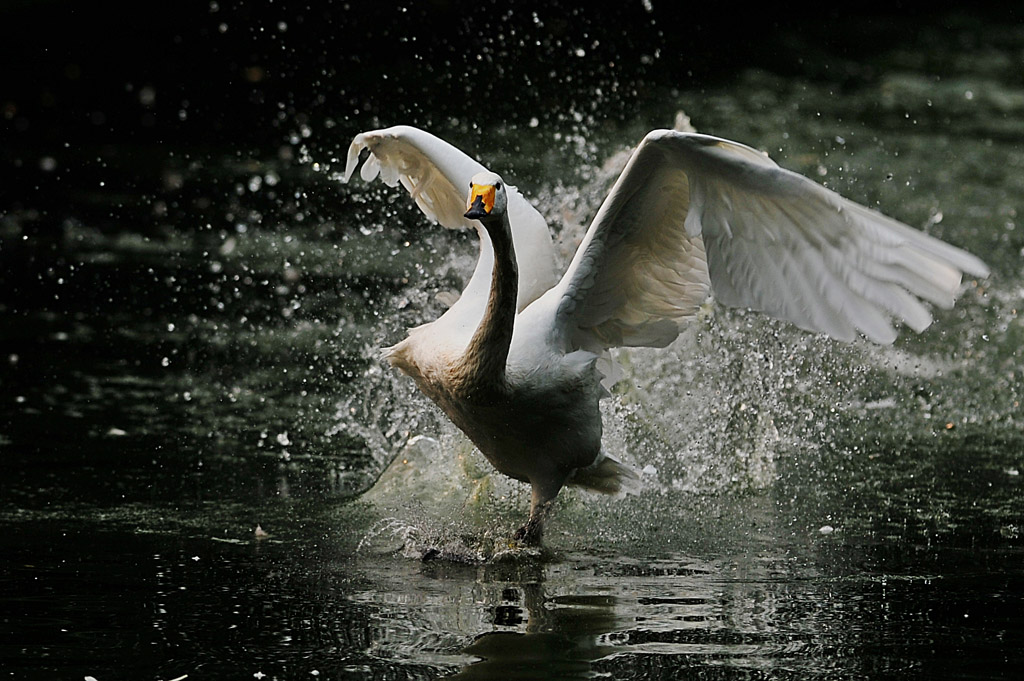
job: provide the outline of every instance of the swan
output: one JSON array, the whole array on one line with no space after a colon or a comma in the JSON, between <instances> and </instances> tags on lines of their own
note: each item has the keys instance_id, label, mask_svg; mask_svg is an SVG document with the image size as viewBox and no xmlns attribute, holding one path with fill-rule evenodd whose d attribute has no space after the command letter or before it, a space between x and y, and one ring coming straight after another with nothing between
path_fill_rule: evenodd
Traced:
<instances>
[{"instance_id":1,"label":"swan","mask_svg":"<svg viewBox=\"0 0 1024 681\"><path fill-rule=\"evenodd\" d=\"M597 213L565 272L559 276L547 223L517 189L450 144L421 129L399 126L357 134L349 147L343 181L347 183L361 162L360 176L368 182L379 176L388 186L402 185L427 217L450 229L475 229L481 242L478 263L460 298L435 321L410 329L406 338L383 352L389 363L406 374L467 435L497 471L531 485L530 517L512 538L527 544L539 544L555 497L566 484L615 495L638 489L636 472L602 449L602 422L599 406L609 376L608 350L617 347L664 347L674 340L710 294L721 304L754 309L841 341L853 341L858 332L877 344L890 344L897 336L891 317L921 333L933 320L926 303L951 308L965 273L984 279L990 271L977 257L851 201L798 174L779 167L764 154L743 144L703 134L654 129L637 146Z\"/></svg>"}]
</instances>

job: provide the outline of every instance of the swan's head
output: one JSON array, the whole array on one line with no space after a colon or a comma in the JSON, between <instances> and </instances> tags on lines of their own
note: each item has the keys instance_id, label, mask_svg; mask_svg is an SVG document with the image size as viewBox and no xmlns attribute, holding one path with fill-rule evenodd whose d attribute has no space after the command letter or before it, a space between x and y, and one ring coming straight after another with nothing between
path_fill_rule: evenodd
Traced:
<instances>
[{"instance_id":1,"label":"swan's head","mask_svg":"<svg viewBox=\"0 0 1024 681\"><path fill-rule=\"evenodd\" d=\"M472 178L465 217L471 219L482 219L493 216L499 216L504 214L507 208L507 196L504 183L498 175L492 172L482 172L477 174Z\"/></svg>"}]
</instances>

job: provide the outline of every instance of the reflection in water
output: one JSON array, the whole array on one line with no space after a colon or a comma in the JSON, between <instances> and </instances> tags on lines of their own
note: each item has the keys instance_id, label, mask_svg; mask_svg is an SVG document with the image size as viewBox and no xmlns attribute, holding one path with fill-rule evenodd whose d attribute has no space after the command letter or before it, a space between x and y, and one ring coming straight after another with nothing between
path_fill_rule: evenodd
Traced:
<instances>
[{"instance_id":1,"label":"reflection in water","mask_svg":"<svg viewBox=\"0 0 1024 681\"><path fill-rule=\"evenodd\" d=\"M0 585L13 618L0 625L0 656L25 678L120 678L126 668L146 677L172 679L186 673L212 678L313 678L473 678L677 678L684 670L714 678L746 678L757 673L783 679L945 676L988 670L994 677L1022 663L1020 648L1007 645L1020 630L1024 573L999 508L1021 517L1019 476L1011 473L1015 454L992 456L966 488L950 464L962 458L980 460L982 450L935 450L877 456L875 468L859 469L844 482L822 487L818 478L784 480L770 493L735 495L651 494L602 508L568 500L545 557L521 556L477 564L415 560L358 544L378 518L365 504L297 504L293 499L257 512L270 538L254 537L253 507L207 502L190 512L150 504L111 511L60 508L45 517L10 519L0 539ZM902 465L931 480L915 490L876 484ZM935 505L960 493L980 503ZM1002 451L1020 452L1020 439Z\"/></svg>"},{"instance_id":2,"label":"reflection in water","mask_svg":"<svg viewBox=\"0 0 1024 681\"><path fill-rule=\"evenodd\" d=\"M370 647L373 655L400 665L405 660L427 661L443 669L459 665L455 678L585 678L608 674L615 678L676 678L682 669L722 679L762 672L775 678L854 677L968 670L1017 626L1024 577L1016 553L971 550L981 539L945 525L919 526L916 492L903 496L903 507L891 503L896 490L856 483L826 489L813 477L793 476L769 493L709 497L672 493L600 507L569 502L547 558L523 557L476 565L434 561L426 563L363 554L356 564L372 573L373 590L354 595L382 623ZM924 464L940 468L971 451L936 451L881 456L869 479L885 479L889 465L908 465L907 457L924 457ZM1004 476L989 489L989 506L1020 505L1015 479L1004 463L992 462ZM948 575L949 565L981 560L988 577ZM942 483L932 479L929 490L940 498L961 484L952 476ZM985 537L1000 537L1000 524L968 523ZM859 508L887 509L885 515L868 521ZM1001 670L1011 657L986 662ZM913 539L922 530L924 542Z\"/></svg>"},{"instance_id":3,"label":"reflection in water","mask_svg":"<svg viewBox=\"0 0 1024 681\"><path fill-rule=\"evenodd\" d=\"M510 678L674 678L684 668L716 678L745 678L743 674L770 673L774 678L847 677L967 670L979 664L977 656L1001 647L1020 602L1019 595L994 604L982 586L946 582L934 575L892 574L838 580L792 556L755 559L734 555L708 565L679 556L646 564L609 557L602 565L591 564L589 556L571 555L567 563L479 569L426 566L416 575L405 575L401 587L373 595L375 617L383 618L371 654L405 668L412 660L438 665L439 669L462 664L451 678L495 679ZM990 587L1007 579L1022 586L1019 569L1016 576L993 575ZM1001 670L1005 661L989 658L984 664ZM936 641L945 641L943 650L936 650Z\"/></svg>"},{"instance_id":4,"label":"reflection in water","mask_svg":"<svg viewBox=\"0 0 1024 681\"><path fill-rule=\"evenodd\" d=\"M551 677L580 678L591 676L594 668L592 663L614 652L615 648L603 642L601 638L618 627L615 595L547 596L545 584L545 566L534 564L525 570L529 575L518 574L513 580L502 580L501 575L491 574L486 579L497 582L490 591L493 598L487 600L494 630L479 635L461 652L480 660L466 666L451 678L466 679L527 678Z\"/></svg>"},{"instance_id":5,"label":"reflection in water","mask_svg":"<svg viewBox=\"0 0 1024 681\"><path fill-rule=\"evenodd\" d=\"M815 633L813 621L788 624L772 581L791 577L793 562L784 545L772 546L768 540L776 534L767 497L749 497L744 505L724 502L716 515L707 514L700 528L683 523L650 536L640 531L614 549L556 547L546 561L527 556L472 566L433 561L412 569L409 562L398 563L396 579L384 581L405 594L400 624L390 619L395 593L364 592L357 599L380 607L389 632L371 646L375 653L389 659L447 659L451 656L476 658L458 671L453 678L588 678L598 674L626 672L647 656L677 664L676 658L748 668L785 651L794 652ZM677 545L707 542L719 545L710 552L729 555L709 562L665 553ZM589 524L618 522L601 512L589 516ZM570 523L578 522L578 509L570 509ZM685 514L686 500L675 499ZM654 505L664 510L664 499Z\"/></svg>"}]
</instances>

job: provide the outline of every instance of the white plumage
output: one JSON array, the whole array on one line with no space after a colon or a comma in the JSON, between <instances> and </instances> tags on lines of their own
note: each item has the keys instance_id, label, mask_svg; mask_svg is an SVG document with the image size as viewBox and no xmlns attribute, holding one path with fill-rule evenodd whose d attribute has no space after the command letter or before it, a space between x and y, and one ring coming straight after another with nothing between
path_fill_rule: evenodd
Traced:
<instances>
[{"instance_id":1,"label":"white plumage","mask_svg":"<svg viewBox=\"0 0 1024 681\"><path fill-rule=\"evenodd\" d=\"M410 375L478 446L499 471L531 483L534 492L530 519L518 536L539 541L543 518L562 485L574 484L607 492L620 492L637 481L632 471L601 452L600 380L596 359L607 349L620 346L663 347L675 339L713 289L715 299L727 305L751 308L847 342L859 332L876 343L892 343L897 333L889 319L897 318L919 333L933 321L922 300L947 309L953 305L964 273L985 278L989 269L975 256L848 200L802 176L780 168L766 156L744 145L706 135L660 130L649 133L634 152L598 212L565 273L557 279L552 242L544 219L518 192L457 149L420 129L401 126L356 135L348 152L345 181L356 171L362 151L369 150L360 173L367 182L379 174L390 187L400 182L428 217L449 228L476 228L481 241L479 262L460 299L439 319L411 330L407 338L387 351L391 362ZM497 191L495 211L476 220L465 217L470 181ZM495 360L503 371L480 382L482 393L463 390L460 377L485 374ZM513 298L504 283L515 283Z\"/></svg>"}]
</instances>

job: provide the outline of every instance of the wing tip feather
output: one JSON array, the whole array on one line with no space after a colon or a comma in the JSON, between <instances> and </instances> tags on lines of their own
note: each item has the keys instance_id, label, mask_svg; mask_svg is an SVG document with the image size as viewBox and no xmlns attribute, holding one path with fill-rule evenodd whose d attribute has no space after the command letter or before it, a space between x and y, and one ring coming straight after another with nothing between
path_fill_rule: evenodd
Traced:
<instances>
[{"instance_id":1,"label":"wing tip feather","mask_svg":"<svg viewBox=\"0 0 1024 681\"><path fill-rule=\"evenodd\" d=\"M365 134L359 133L353 139L348 149L345 170L342 177L342 182L347 184L358 166L360 156L363 150L368 147L365 141Z\"/></svg>"}]
</instances>

